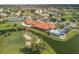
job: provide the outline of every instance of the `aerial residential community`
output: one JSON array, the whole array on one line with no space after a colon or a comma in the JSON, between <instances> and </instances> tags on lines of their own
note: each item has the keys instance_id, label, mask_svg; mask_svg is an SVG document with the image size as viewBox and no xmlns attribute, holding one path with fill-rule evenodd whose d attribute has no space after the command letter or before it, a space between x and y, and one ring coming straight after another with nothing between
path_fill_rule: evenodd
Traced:
<instances>
[{"instance_id":1,"label":"aerial residential community","mask_svg":"<svg viewBox=\"0 0 79 59\"><path fill-rule=\"evenodd\" d=\"M76 53L75 54L79 53L79 5L0 5L0 54L72 54Z\"/></svg>"}]
</instances>

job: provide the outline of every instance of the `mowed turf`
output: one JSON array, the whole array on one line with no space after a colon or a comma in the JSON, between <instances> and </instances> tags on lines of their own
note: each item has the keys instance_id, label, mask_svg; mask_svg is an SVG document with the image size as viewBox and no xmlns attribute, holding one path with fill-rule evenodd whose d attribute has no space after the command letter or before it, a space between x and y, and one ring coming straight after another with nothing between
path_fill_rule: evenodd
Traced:
<instances>
[{"instance_id":1,"label":"mowed turf","mask_svg":"<svg viewBox=\"0 0 79 59\"><path fill-rule=\"evenodd\" d=\"M33 33L37 34L37 35L42 36L42 37L44 41L47 42L52 47L52 49L54 49L56 51L56 53L58 53L58 54L73 54L73 53L76 53L76 54L79 53L79 31L74 31L74 32L71 32L73 35L68 35L73 37L69 37L69 39L67 41L57 41L57 40L54 40L54 38L53 37L51 38L45 34L43 32L33 29L31 30ZM75 36L74 33L77 33ZM69 33L70 34L70 33ZM73 36L74 35L74 36Z\"/></svg>"},{"instance_id":2,"label":"mowed turf","mask_svg":"<svg viewBox=\"0 0 79 59\"><path fill-rule=\"evenodd\" d=\"M24 41L23 34L25 33L22 29L22 31L15 30L17 31L9 31L9 29L14 29L14 25L13 27L14 23L3 23L5 24L1 24L0 27L0 33L4 33L2 34L0 34L0 54L13 54L14 52L14 54L18 53L16 54L21 53L20 50L20 48L24 48L25 46L25 42ZM53 50L55 49L52 49L50 45L48 45L45 41L46 46L46 50L41 52L43 53L41 54L46 54L51 53L49 54L53 53L57 53ZM16 26L19 27L21 27L19 28L23 27L23 25L22 27L20 24ZM10 25L9 26L9 27L6 26ZM7 35L8 34L10 35Z\"/></svg>"},{"instance_id":3,"label":"mowed turf","mask_svg":"<svg viewBox=\"0 0 79 59\"><path fill-rule=\"evenodd\" d=\"M71 34L69 33L70 35L67 36L69 37L69 40L66 41L57 41L57 40L53 40L54 38L51 39L51 38L49 38L49 36L46 34L42 32L40 32L39 30L32 30L33 33L37 34L37 35L42 36L44 41L47 42L48 45L51 47L49 49L52 48L52 50L51 51L53 50L54 52L50 52L50 53L58 53L59 54L61 53L61 54L66 54L67 53L67 54L79 53L79 34L74 35L74 36L72 35L72 37L70 37L71 36ZM24 45L24 40L23 40L24 38L22 36L24 32L22 31L7 32L1 35L0 35L0 53L20 53L20 48L23 48L25 45ZM5 27L7 24L2 24L2 25L0 25L0 30L5 30L8 29L8 27L5 28ZM44 53L49 53L48 51L46 51ZM78 33L78 31L75 31L75 33ZM5 35L5 34L9 33L9 35ZM9 28L10 29L10 28L14 28L10 26ZM75 34L73 32L70 33ZM3 25L5 25L4 27ZM4 28L5 28L5 29Z\"/></svg>"},{"instance_id":4,"label":"mowed turf","mask_svg":"<svg viewBox=\"0 0 79 59\"><path fill-rule=\"evenodd\" d=\"M2 34L0 34L0 53L20 53L20 48L23 48L25 46L24 42L23 38L24 39L22 36L24 32L25 31L9 31L9 29L14 29L14 25L13 27L14 23L3 23L5 24L0 24L0 33L4 33ZM19 25L18 27L20 27ZM10 35L7 35L8 34Z\"/></svg>"},{"instance_id":5,"label":"mowed turf","mask_svg":"<svg viewBox=\"0 0 79 59\"><path fill-rule=\"evenodd\" d=\"M20 53L19 50L20 52L20 48L22 48L26 45L24 45L24 39L23 41L24 38L22 36L23 32L21 31L17 31L19 32L11 32L9 36L3 37L5 35L0 36L0 53Z\"/></svg>"}]
</instances>

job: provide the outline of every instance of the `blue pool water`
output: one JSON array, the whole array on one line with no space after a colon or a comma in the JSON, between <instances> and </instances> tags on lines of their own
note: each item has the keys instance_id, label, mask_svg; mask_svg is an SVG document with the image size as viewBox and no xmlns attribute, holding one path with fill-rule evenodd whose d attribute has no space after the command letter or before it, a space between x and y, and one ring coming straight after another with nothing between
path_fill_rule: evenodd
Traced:
<instances>
[{"instance_id":1,"label":"blue pool water","mask_svg":"<svg viewBox=\"0 0 79 59\"><path fill-rule=\"evenodd\" d=\"M63 31L59 29L55 29L57 30L50 30L49 33L51 34L60 35L64 35L65 33L63 29Z\"/></svg>"}]
</instances>

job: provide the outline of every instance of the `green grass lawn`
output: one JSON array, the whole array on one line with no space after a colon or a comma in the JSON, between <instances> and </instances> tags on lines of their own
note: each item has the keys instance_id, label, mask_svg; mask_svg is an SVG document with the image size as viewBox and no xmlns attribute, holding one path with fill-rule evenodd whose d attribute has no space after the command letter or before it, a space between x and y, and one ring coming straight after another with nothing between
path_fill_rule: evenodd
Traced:
<instances>
[{"instance_id":1,"label":"green grass lawn","mask_svg":"<svg viewBox=\"0 0 79 59\"><path fill-rule=\"evenodd\" d=\"M21 53L19 52L20 48L23 48L26 45L24 44L24 40L23 40L24 38L22 36L24 32L24 31L13 31L13 32L12 31L8 31L9 29L14 29L13 25L14 25L14 23L9 23L9 22L7 23L0 24L0 33L2 33L2 30L4 33L3 34L0 34L0 53ZM21 25L19 25L17 27L20 27ZM7 35L8 33L9 35ZM9 26L8 25L9 25ZM8 27L7 26L8 26Z\"/></svg>"},{"instance_id":2,"label":"green grass lawn","mask_svg":"<svg viewBox=\"0 0 79 59\"><path fill-rule=\"evenodd\" d=\"M68 38L69 38L67 41L58 41L53 39L56 39L52 37L51 39L49 36L46 36L48 35L40 31L32 29L31 31L36 34L40 36L42 36L43 40L48 43L51 47L53 49L57 52L56 53L66 54L67 52L67 54L74 53L79 53L79 33L77 31L73 32L72 31L68 34ZM75 33L76 35L72 35ZM76 34L76 33L77 33L78 34ZM69 37L69 36L70 36L71 37Z\"/></svg>"},{"instance_id":3,"label":"green grass lawn","mask_svg":"<svg viewBox=\"0 0 79 59\"><path fill-rule=\"evenodd\" d=\"M1 24L0 25L0 30L4 30L7 29L5 30L9 29L13 29L14 27L15 22L9 22ZM18 25L15 27L20 28L18 27L22 28L24 27L20 24L16 24Z\"/></svg>"},{"instance_id":4,"label":"green grass lawn","mask_svg":"<svg viewBox=\"0 0 79 59\"><path fill-rule=\"evenodd\" d=\"M4 33L2 34L0 36L0 54L13 54L13 53L15 54L18 53L16 54L21 53L20 50L20 48L24 48L25 46L25 42L24 41L23 34L26 32L22 31L9 31L9 29L14 29L13 25L15 24L13 23L11 23L7 22L9 23L0 24L0 31L1 30L2 30L2 31L1 31L0 32L3 33L1 32L3 31L4 31ZM43 42L46 44L46 48L48 48L44 51L42 51L42 54L48 54L51 53L49 54L53 53L57 53L53 50L55 49L52 49L50 45L47 44L47 42ZM20 25L16 26L21 28L23 26ZM9 26L9 27L6 26L10 25ZM10 35L7 35L8 34Z\"/></svg>"},{"instance_id":5,"label":"green grass lawn","mask_svg":"<svg viewBox=\"0 0 79 59\"><path fill-rule=\"evenodd\" d=\"M73 30L70 31L66 36L65 41L69 40L70 39L76 35L79 34L79 32L73 29Z\"/></svg>"},{"instance_id":6,"label":"green grass lawn","mask_svg":"<svg viewBox=\"0 0 79 59\"><path fill-rule=\"evenodd\" d=\"M26 33L30 33L27 35L29 35L33 38L32 42L37 44L37 45L41 43L44 43L46 45L43 47L47 49L44 50L39 52L42 54L53 54L51 53L56 54L55 50L52 48L51 47L48 43L43 40L42 39L42 38L37 35L33 34L35 33L28 32ZM40 40L40 42L38 44L37 42L39 38Z\"/></svg>"},{"instance_id":7,"label":"green grass lawn","mask_svg":"<svg viewBox=\"0 0 79 59\"><path fill-rule=\"evenodd\" d=\"M45 49L42 53L41 51L41 54L56 54L56 51L52 48L51 47L47 42L43 42L46 44L46 51Z\"/></svg>"},{"instance_id":8,"label":"green grass lawn","mask_svg":"<svg viewBox=\"0 0 79 59\"><path fill-rule=\"evenodd\" d=\"M9 36L4 37L4 35L0 36L0 53L21 53L19 51L21 47L22 49L25 45L24 44L24 39L23 41L24 38L22 36L23 32L21 31L17 32L11 32Z\"/></svg>"},{"instance_id":9,"label":"green grass lawn","mask_svg":"<svg viewBox=\"0 0 79 59\"><path fill-rule=\"evenodd\" d=\"M70 31L67 36L66 39L68 40L64 41L59 41L61 40L55 37L49 37L47 34L47 33L34 29L31 29L31 32L34 34L42 37L44 41L47 45L47 48L49 48L41 53L46 54L46 53L49 54L53 53L51 54L55 53L59 53L63 54L61 53L65 54L68 53L66 54L73 53L79 53L79 35L78 31ZM20 47L21 48L25 47L24 40L25 39L21 36L24 34L24 31L15 31L11 32L13 31L8 32L10 31L6 32L2 34L0 34L0 53L9 53L7 54L12 53L21 53L20 51ZM6 30L14 28L12 23L6 23L4 24L0 24L0 30ZM5 27L8 25L11 25L9 27ZM21 27L21 25L17 26L20 27ZM8 34L10 35L5 35Z\"/></svg>"}]
</instances>

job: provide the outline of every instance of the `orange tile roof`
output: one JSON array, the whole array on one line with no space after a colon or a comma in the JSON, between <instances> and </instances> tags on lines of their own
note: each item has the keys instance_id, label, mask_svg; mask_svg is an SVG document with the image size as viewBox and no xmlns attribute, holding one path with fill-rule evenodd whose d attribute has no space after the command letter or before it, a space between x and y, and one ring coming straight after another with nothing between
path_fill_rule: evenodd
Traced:
<instances>
[{"instance_id":1,"label":"orange tile roof","mask_svg":"<svg viewBox=\"0 0 79 59\"><path fill-rule=\"evenodd\" d=\"M32 26L38 28L47 30L50 29L54 29L56 27L55 24L48 23L41 21L35 21L31 20L27 20L26 19L25 24L32 24Z\"/></svg>"},{"instance_id":2,"label":"orange tile roof","mask_svg":"<svg viewBox=\"0 0 79 59\"><path fill-rule=\"evenodd\" d=\"M33 23L33 20L25 20L24 23L29 25Z\"/></svg>"}]
</instances>

